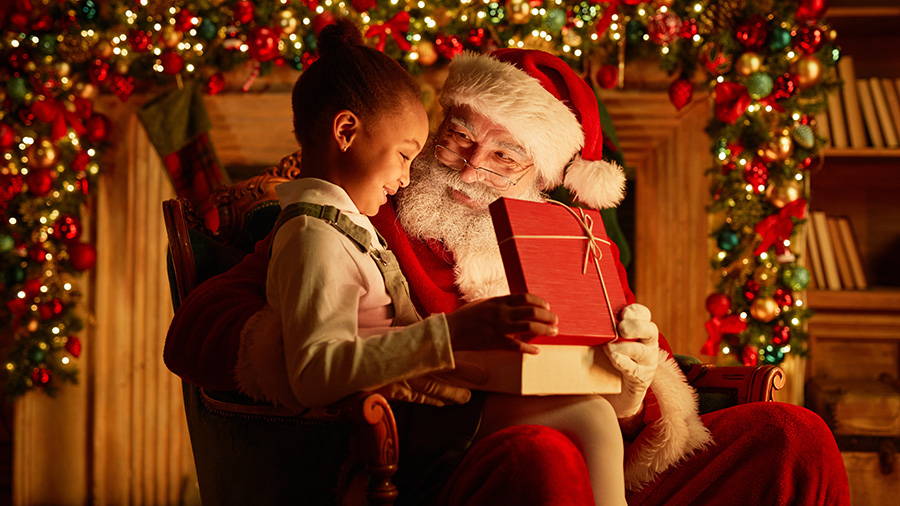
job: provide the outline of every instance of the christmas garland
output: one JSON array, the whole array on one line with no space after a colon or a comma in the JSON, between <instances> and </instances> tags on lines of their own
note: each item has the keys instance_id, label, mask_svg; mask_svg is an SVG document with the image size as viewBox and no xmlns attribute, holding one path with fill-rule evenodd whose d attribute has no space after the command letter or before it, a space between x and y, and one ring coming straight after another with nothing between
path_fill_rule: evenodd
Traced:
<instances>
[{"instance_id":1,"label":"christmas garland","mask_svg":"<svg viewBox=\"0 0 900 506\"><path fill-rule=\"evenodd\" d=\"M714 164L711 211L721 224L711 232L718 246L711 263L718 274L717 292L707 299L709 340L702 351L715 356L720 350L744 364L779 363L786 353L804 353L808 311L793 294L807 286L808 272L797 264L790 244L805 216L808 171L823 143L810 128L829 88L837 85L826 71L839 58L832 33L821 22L826 0L635 1L507 0L500 1L334 0L13 0L0 7L0 75L6 84L0 91L0 154L4 158L0 173L0 295L0 339L6 352L6 390L13 396L37 387L51 394L58 383L78 378L74 359L81 354L78 275L94 266L97 251L82 235L82 212L99 174L110 128L109 119L93 111L93 101L99 92L113 93L125 102L137 88L169 87L186 77L201 80L211 95L224 89L224 71L245 69L247 92L258 75L284 65L300 71L315 59L315 33L341 15L359 21L370 44L406 65L412 73L446 61L465 50L487 51L497 47L539 48L555 53L582 71L587 57L603 62L593 77L603 87L621 86L624 61L650 56L675 76L668 93L678 108L690 102L695 85L710 87L715 97L715 114L708 127ZM707 76L697 82L698 70Z\"/></svg>"}]
</instances>

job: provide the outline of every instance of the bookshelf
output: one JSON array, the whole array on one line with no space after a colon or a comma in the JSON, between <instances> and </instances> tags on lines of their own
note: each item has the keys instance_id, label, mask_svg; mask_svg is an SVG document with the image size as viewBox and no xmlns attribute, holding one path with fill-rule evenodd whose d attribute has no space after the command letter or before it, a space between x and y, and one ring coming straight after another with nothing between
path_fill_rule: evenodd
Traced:
<instances>
[{"instance_id":1,"label":"bookshelf","mask_svg":"<svg viewBox=\"0 0 900 506\"><path fill-rule=\"evenodd\" d=\"M806 365L807 392L806 403L836 428L848 425L854 415L869 426L884 429L880 435L894 436L892 428L880 422L886 406L894 406L900 394L896 387L900 374L900 145L895 93L900 94L900 32L900 3L895 0L832 0L825 20L837 33L842 55L852 62L852 82L844 81L860 101L855 111L848 111L847 92L829 98L829 109L823 116L829 127L818 126L819 134L832 133L830 145L823 150L822 164L810 174L810 212L847 220L866 282L861 286L840 281L838 286L819 278L806 294L806 302L815 312L809 323L811 355ZM856 443L865 439L864 431L848 435L835 431L850 479L851 503L862 506L895 502L900 490L900 473L885 475L879 465L879 454ZM835 131L834 118L844 119L843 128ZM812 252L806 256L808 269L814 269ZM881 109L881 117L872 117L872 107ZM855 127L849 123L854 116L861 121ZM837 68L840 78L847 66ZM885 83L895 85L893 93ZM860 142L859 129L865 134ZM882 123L893 117L894 123ZM874 136L871 128L880 128ZM834 111L836 103L842 110Z\"/></svg>"}]
</instances>

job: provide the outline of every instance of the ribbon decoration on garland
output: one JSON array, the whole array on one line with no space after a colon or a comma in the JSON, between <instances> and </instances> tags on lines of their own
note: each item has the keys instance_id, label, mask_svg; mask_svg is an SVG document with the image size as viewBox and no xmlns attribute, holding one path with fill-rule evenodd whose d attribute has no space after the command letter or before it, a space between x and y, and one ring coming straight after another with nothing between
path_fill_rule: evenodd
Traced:
<instances>
[{"instance_id":1,"label":"ribbon decoration on garland","mask_svg":"<svg viewBox=\"0 0 900 506\"><path fill-rule=\"evenodd\" d=\"M767 251L774 243L777 255L785 254L786 249L784 245L784 240L788 239L792 232L794 224L792 218L802 219L805 215L806 207L807 203L805 199L799 198L783 207L778 213L769 216L758 223L755 227L755 231L761 237L761 241L754 251L755 256Z\"/></svg>"},{"instance_id":2,"label":"ribbon decoration on garland","mask_svg":"<svg viewBox=\"0 0 900 506\"><path fill-rule=\"evenodd\" d=\"M747 327L747 322L738 315L729 315L725 316L714 316L704 324L708 334L708 338L701 348L701 354L709 356L716 356L721 341L724 334L731 334L743 332Z\"/></svg>"},{"instance_id":3,"label":"ribbon decoration on garland","mask_svg":"<svg viewBox=\"0 0 900 506\"><path fill-rule=\"evenodd\" d=\"M79 107L75 103L74 111L70 111L62 101L49 97L37 102L32 105L32 111L36 119L51 125L51 133L53 140L58 140L66 136L68 128L71 127L78 136L84 135L86 129L80 120L90 118L91 110L91 103L87 100L87 107Z\"/></svg>"},{"instance_id":4,"label":"ribbon decoration on garland","mask_svg":"<svg viewBox=\"0 0 900 506\"><path fill-rule=\"evenodd\" d=\"M365 33L365 38L372 38L377 37L376 47L379 51L384 52L385 47L388 35L392 37L400 49L407 51L411 51L411 44L406 40L405 35L408 32L410 23L410 16L409 12L404 10L398 13L388 20L380 24L370 26Z\"/></svg>"},{"instance_id":5,"label":"ribbon decoration on garland","mask_svg":"<svg viewBox=\"0 0 900 506\"><path fill-rule=\"evenodd\" d=\"M751 98L747 89L745 86L734 82L722 82L715 85L715 104L714 109L716 118L725 123L732 124L744 113L751 104Z\"/></svg>"}]
</instances>

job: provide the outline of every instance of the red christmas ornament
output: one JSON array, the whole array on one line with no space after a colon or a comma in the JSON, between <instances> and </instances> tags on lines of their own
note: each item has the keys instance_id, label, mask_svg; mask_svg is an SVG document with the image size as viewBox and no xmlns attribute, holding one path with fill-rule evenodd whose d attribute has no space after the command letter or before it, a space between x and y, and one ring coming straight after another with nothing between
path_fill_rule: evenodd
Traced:
<instances>
[{"instance_id":1,"label":"red christmas ornament","mask_svg":"<svg viewBox=\"0 0 900 506\"><path fill-rule=\"evenodd\" d=\"M618 83L618 66L611 64L607 64L601 66L596 75L596 78L601 87L608 89L612 89L616 87Z\"/></svg>"},{"instance_id":2,"label":"red christmas ornament","mask_svg":"<svg viewBox=\"0 0 900 506\"><path fill-rule=\"evenodd\" d=\"M790 329L786 326L778 325L773 328L773 335L772 340L773 344L779 345L783 345L789 342L790 336Z\"/></svg>"},{"instance_id":3,"label":"red christmas ornament","mask_svg":"<svg viewBox=\"0 0 900 506\"><path fill-rule=\"evenodd\" d=\"M81 352L81 343L80 339L76 336L68 336L65 346L66 350L75 357L78 358Z\"/></svg>"},{"instance_id":4,"label":"red christmas ornament","mask_svg":"<svg viewBox=\"0 0 900 506\"><path fill-rule=\"evenodd\" d=\"M682 29L682 21L671 9L664 12L659 12L651 17L648 23L647 31L651 41L659 45L668 44L677 39Z\"/></svg>"},{"instance_id":5,"label":"red christmas ornament","mask_svg":"<svg viewBox=\"0 0 900 506\"><path fill-rule=\"evenodd\" d=\"M772 93L776 100L782 100L790 98L796 91L798 87L796 79L791 74L787 73L775 79Z\"/></svg>"},{"instance_id":6,"label":"red christmas ornament","mask_svg":"<svg viewBox=\"0 0 900 506\"><path fill-rule=\"evenodd\" d=\"M68 249L69 263L77 270L81 271L88 270L94 267L97 253L95 248L90 243L76 243L69 246Z\"/></svg>"},{"instance_id":7,"label":"red christmas ornament","mask_svg":"<svg viewBox=\"0 0 900 506\"><path fill-rule=\"evenodd\" d=\"M47 320L53 317L53 311L51 305L48 303L39 303L38 306L38 314L42 320Z\"/></svg>"},{"instance_id":8,"label":"red christmas ornament","mask_svg":"<svg viewBox=\"0 0 900 506\"><path fill-rule=\"evenodd\" d=\"M187 9L183 8L176 14L174 27L178 30L184 32L190 30L196 23L196 17L194 13Z\"/></svg>"},{"instance_id":9,"label":"red christmas ornament","mask_svg":"<svg viewBox=\"0 0 900 506\"><path fill-rule=\"evenodd\" d=\"M735 168L736 170L736 164L733 162L729 161L722 165L721 170L723 175L727 175L731 173Z\"/></svg>"},{"instance_id":10,"label":"red christmas ornament","mask_svg":"<svg viewBox=\"0 0 900 506\"><path fill-rule=\"evenodd\" d=\"M248 51L251 57L257 61L264 62L271 60L279 55L278 44L278 35L274 30L268 27L255 27L250 32L247 39Z\"/></svg>"},{"instance_id":11,"label":"red christmas ornament","mask_svg":"<svg viewBox=\"0 0 900 506\"><path fill-rule=\"evenodd\" d=\"M820 19L827 9L828 7L828 0L800 0L796 16L799 21L814 21Z\"/></svg>"},{"instance_id":12,"label":"red christmas ornament","mask_svg":"<svg viewBox=\"0 0 900 506\"><path fill-rule=\"evenodd\" d=\"M705 302L706 308L709 313L714 316L725 316L731 310L731 299L727 295L720 293L713 293L708 296Z\"/></svg>"},{"instance_id":13,"label":"red christmas ornament","mask_svg":"<svg viewBox=\"0 0 900 506\"><path fill-rule=\"evenodd\" d=\"M113 81L111 87L112 91L117 95L122 102L126 102L130 96L134 89L134 78L130 76L123 76L117 75L113 77Z\"/></svg>"},{"instance_id":14,"label":"red christmas ornament","mask_svg":"<svg viewBox=\"0 0 900 506\"><path fill-rule=\"evenodd\" d=\"M53 24L53 18L48 14L43 14L38 16L32 24L31 29L33 32L48 31L50 30Z\"/></svg>"},{"instance_id":15,"label":"red christmas ornament","mask_svg":"<svg viewBox=\"0 0 900 506\"><path fill-rule=\"evenodd\" d=\"M85 137L92 143L97 144L105 142L109 137L111 129L111 124L109 119L105 115L99 114L93 114L85 123L86 132Z\"/></svg>"},{"instance_id":16,"label":"red christmas ornament","mask_svg":"<svg viewBox=\"0 0 900 506\"><path fill-rule=\"evenodd\" d=\"M824 33L818 26L812 25L799 28L795 37L796 47L804 54L809 55L817 51L821 45L824 39Z\"/></svg>"},{"instance_id":17,"label":"red christmas ornament","mask_svg":"<svg viewBox=\"0 0 900 506\"><path fill-rule=\"evenodd\" d=\"M467 40L470 45L477 48L482 46L484 40L485 34L485 30L482 28L478 28L470 31Z\"/></svg>"},{"instance_id":18,"label":"red christmas ornament","mask_svg":"<svg viewBox=\"0 0 900 506\"><path fill-rule=\"evenodd\" d=\"M52 310L53 314L57 315L61 313L63 309L63 305L59 298L55 298L51 300L49 304Z\"/></svg>"},{"instance_id":19,"label":"red christmas ornament","mask_svg":"<svg viewBox=\"0 0 900 506\"><path fill-rule=\"evenodd\" d=\"M25 298L30 299L38 295L42 286L41 280L36 278L32 278L25 281L22 289L25 293Z\"/></svg>"},{"instance_id":20,"label":"red christmas ornament","mask_svg":"<svg viewBox=\"0 0 900 506\"><path fill-rule=\"evenodd\" d=\"M46 252L41 245L36 244L28 248L28 256L35 262L39 263L43 263L46 259Z\"/></svg>"},{"instance_id":21,"label":"red christmas ornament","mask_svg":"<svg viewBox=\"0 0 900 506\"><path fill-rule=\"evenodd\" d=\"M89 76L91 81L95 84L100 84L105 82L109 77L109 64L99 58L92 61L89 67Z\"/></svg>"},{"instance_id":22,"label":"red christmas ornament","mask_svg":"<svg viewBox=\"0 0 900 506\"><path fill-rule=\"evenodd\" d=\"M233 19L236 23L243 24L248 24L254 19L254 6L252 2L247 0L240 0L233 5Z\"/></svg>"},{"instance_id":23,"label":"red christmas ornament","mask_svg":"<svg viewBox=\"0 0 900 506\"><path fill-rule=\"evenodd\" d=\"M82 224L79 218L68 214L63 214L56 222L53 235L66 242L76 241L81 235L82 231Z\"/></svg>"},{"instance_id":24,"label":"red christmas ornament","mask_svg":"<svg viewBox=\"0 0 900 506\"><path fill-rule=\"evenodd\" d=\"M376 0L351 0L351 4L356 11L361 13L369 10L376 6L377 4Z\"/></svg>"},{"instance_id":25,"label":"red christmas ornament","mask_svg":"<svg viewBox=\"0 0 900 506\"><path fill-rule=\"evenodd\" d=\"M756 159L747 164L744 170L744 178L746 182L752 186L755 193L759 193L760 192L759 188L765 186L767 182L769 174L769 171L765 164L759 160Z\"/></svg>"},{"instance_id":26,"label":"red christmas ornament","mask_svg":"<svg viewBox=\"0 0 900 506\"><path fill-rule=\"evenodd\" d=\"M326 26L331 25L336 23L336 19L334 15L331 11L326 10L321 13L316 15L313 19L312 25L314 30L314 34L315 34L317 38L322 29Z\"/></svg>"},{"instance_id":27,"label":"red christmas ornament","mask_svg":"<svg viewBox=\"0 0 900 506\"><path fill-rule=\"evenodd\" d=\"M453 35L442 34L437 36L434 44L437 52L446 59L451 60L457 55L462 53L464 50L463 44L457 36Z\"/></svg>"},{"instance_id":28,"label":"red christmas ornament","mask_svg":"<svg viewBox=\"0 0 900 506\"><path fill-rule=\"evenodd\" d=\"M780 307L791 306L793 305L793 298L791 290L786 290L782 288L777 288L774 293L774 298Z\"/></svg>"},{"instance_id":29,"label":"red christmas ornament","mask_svg":"<svg viewBox=\"0 0 900 506\"><path fill-rule=\"evenodd\" d=\"M671 83L668 89L668 93L670 100L675 106L677 110L681 109L691 101L693 92L693 87L690 81L685 78L680 78Z\"/></svg>"},{"instance_id":30,"label":"red christmas ornament","mask_svg":"<svg viewBox=\"0 0 900 506\"><path fill-rule=\"evenodd\" d=\"M30 107L22 106L18 112L18 116L20 120L23 124L27 126L31 126L35 120L35 115L32 111Z\"/></svg>"},{"instance_id":31,"label":"red christmas ornament","mask_svg":"<svg viewBox=\"0 0 900 506\"><path fill-rule=\"evenodd\" d=\"M34 384L40 386L46 386L50 381L52 377L52 373L49 369L37 367L36 366L32 372L32 379Z\"/></svg>"},{"instance_id":32,"label":"red christmas ornament","mask_svg":"<svg viewBox=\"0 0 900 506\"><path fill-rule=\"evenodd\" d=\"M17 297L7 301L6 305L9 311L16 317L20 317L24 315L27 310L27 306L25 300Z\"/></svg>"},{"instance_id":33,"label":"red christmas ornament","mask_svg":"<svg viewBox=\"0 0 900 506\"><path fill-rule=\"evenodd\" d=\"M687 19L683 21L680 33L681 38L689 39L698 34L698 28L696 20L692 19Z\"/></svg>"},{"instance_id":34,"label":"red christmas ornament","mask_svg":"<svg viewBox=\"0 0 900 506\"><path fill-rule=\"evenodd\" d=\"M139 53L148 51L150 48L152 40L150 35L148 32L141 30L132 30L128 36L129 43L132 50Z\"/></svg>"},{"instance_id":35,"label":"red christmas ornament","mask_svg":"<svg viewBox=\"0 0 900 506\"><path fill-rule=\"evenodd\" d=\"M756 15L740 22L736 27L736 37L739 43L747 50L752 51L756 51L762 48L766 40L766 21L761 15Z\"/></svg>"},{"instance_id":36,"label":"red christmas ornament","mask_svg":"<svg viewBox=\"0 0 900 506\"><path fill-rule=\"evenodd\" d=\"M744 366L756 366L758 363L759 353L757 348L753 346L745 346L741 351L741 356L742 362Z\"/></svg>"},{"instance_id":37,"label":"red christmas ornament","mask_svg":"<svg viewBox=\"0 0 900 506\"><path fill-rule=\"evenodd\" d=\"M162 67L164 73L171 75L179 74L184 69L184 60L182 56L172 51L165 51L160 56L160 60Z\"/></svg>"},{"instance_id":38,"label":"red christmas ornament","mask_svg":"<svg viewBox=\"0 0 900 506\"><path fill-rule=\"evenodd\" d=\"M27 184L29 192L36 197L42 197L48 195L53 186L53 171L45 168L32 168L24 178L24 182Z\"/></svg>"},{"instance_id":39,"label":"red christmas ornament","mask_svg":"<svg viewBox=\"0 0 900 506\"><path fill-rule=\"evenodd\" d=\"M714 109L716 118L725 123L733 124L740 116L744 114L751 103L751 98L745 86L737 83L725 81L715 85L715 104Z\"/></svg>"},{"instance_id":40,"label":"red christmas ornament","mask_svg":"<svg viewBox=\"0 0 900 506\"><path fill-rule=\"evenodd\" d=\"M224 73L218 72L209 77L207 84L206 90L209 95L216 95L224 89L225 85Z\"/></svg>"},{"instance_id":41,"label":"red christmas ornament","mask_svg":"<svg viewBox=\"0 0 900 506\"><path fill-rule=\"evenodd\" d=\"M752 280L748 280L744 287L743 292L744 297L749 301L754 300L758 294L760 290L759 284L755 281L751 279Z\"/></svg>"},{"instance_id":42,"label":"red christmas ornament","mask_svg":"<svg viewBox=\"0 0 900 506\"><path fill-rule=\"evenodd\" d=\"M3 151L7 151L14 147L16 142L16 130L11 126L9 124L0 122L0 147Z\"/></svg>"},{"instance_id":43,"label":"red christmas ornament","mask_svg":"<svg viewBox=\"0 0 900 506\"><path fill-rule=\"evenodd\" d=\"M731 69L733 61L733 57L713 42L708 42L702 46L699 52L698 57L701 63L710 74L718 76L726 73Z\"/></svg>"}]
</instances>

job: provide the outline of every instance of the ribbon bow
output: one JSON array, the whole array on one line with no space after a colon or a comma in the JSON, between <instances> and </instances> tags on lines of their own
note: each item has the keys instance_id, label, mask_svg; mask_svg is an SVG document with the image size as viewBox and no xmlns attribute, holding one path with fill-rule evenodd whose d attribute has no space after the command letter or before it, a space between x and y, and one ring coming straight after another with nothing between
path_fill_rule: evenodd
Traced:
<instances>
[{"instance_id":1,"label":"ribbon bow","mask_svg":"<svg viewBox=\"0 0 900 506\"><path fill-rule=\"evenodd\" d=\"M751 103L751 98L745 86L734 82L722 82L715 85L715 107L714 107L716 118L724 123L733 124L743 114L744 114Z\"/></svg>"},{"instance_id":2,"label":"ribbon bow","mask_svg":"<svg viewBox=\"0 0 900 506\"><path fill-rule=\"evenodd\" d=\"M595 26L595 32L598 36L603 34L607 29L611 23L613 14L617 14L621 5L637 5L647 0L612 0L606 3L608 4L602 15L596 23Z\"/></svg>"},{"instance_id":3,"label":"ribbon bow","mask_svg":"<svg viewBox=\"0 0 900 506\"><path fill-rule=\"evenodd\" d=\"M805 199L799 198L783 207L778 213L769 216L759 222L755 227L755 232L761 236L761 241L754 251L755 256L767 251L774 243L776 249L776 253L780 255L785 253L786 250L782 242L789 238L793 229L793 222L792 218L802 219L804 217L807 203Z\"/></svg>"},{"instance_id":4,"label":"ribbon bow","mask_svg":"<svg viewBox=\"0 0 900 506\"><path fill-rule=\"evenodd\" d=\"M389 34L401 49L405 51L411 50L411 46L405 37L405 33L408 31L410 22L410 14L406 11L401 11L385 22L381 24L371 26L366 30L365 37L370 38L377 37L376 49L384 53L387 37Z\"/></svg>"},{"instance_id":5,"label":"ribbon bow","mask_svg":"<svg viewBox=\"0 0 900 506\"><path fill-rule=\"evenodd\" d=\"M702 345L701 354L709 356L714 356L718 353L719 345L724 334L738 333L744 331L747 327L747 322L736 315L729 315L725 316L714 316L704 324L708 334L708 340Z\"/></svg>"},{"instance_id":6,"label":"ribbon bow","mask_svg":"<svg viewBox=\"0 0 900 506\"><path fill-rule=\"evenodd\" d=\"M45 123L51 124L51 133L53 140L58 140L66 136L67 131L70 126L77 135L81 136L86 132L85 128L76 112L68 110L62 101L52 98L45 98L43 101L35 102L32 106L32 111L37 119Z\"/></svg>"}]
</instances>

